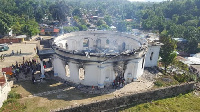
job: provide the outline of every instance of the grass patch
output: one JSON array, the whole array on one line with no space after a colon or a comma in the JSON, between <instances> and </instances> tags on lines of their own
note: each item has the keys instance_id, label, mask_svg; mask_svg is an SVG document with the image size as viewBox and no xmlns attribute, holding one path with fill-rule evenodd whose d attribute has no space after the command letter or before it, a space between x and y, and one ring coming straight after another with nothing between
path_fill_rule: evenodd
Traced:
<instances>
[{"instance_id":1,"label":"grass patch","mask_svg":"<svg viewBox=\"0 0 200 112\"><path fill-rule=\"evenodd\" d=\"M123 112L184 112L199 112L200 110L199 101L200 103L200 97L196 95L192 92L184 95L180 94L179 96L171 98L164 99L147 103L137 105L133 107L123 110L120 111Z\"/></svg>"},{"instance_id":2,"label":"grass patch","mask_svg":"<svg viewBox=\"0 0 200 112\"><path fill-rule=\"evenodd\" d=\"M8 99L4 102L2 107L0 108L0 112L25 112L23 111L27 108L26 107L24 104L20 103L19 103L17 99L20 99L21 97L21 95L16 93L15 91L10 91L8 95Z\"/></svg>"},{"instance_id":3,"label":"grass patch","mask_svg":"<svg viewBox=\"0 0 200 112\"><path fill-rule=\"evenodd\" d=\"M161 77L155 80L157 81L154 82L154 86L157 87L165 87L178 84L179 82L176 80L175 80L173 76L163 76Z\"/></svg>"}]
</instances>

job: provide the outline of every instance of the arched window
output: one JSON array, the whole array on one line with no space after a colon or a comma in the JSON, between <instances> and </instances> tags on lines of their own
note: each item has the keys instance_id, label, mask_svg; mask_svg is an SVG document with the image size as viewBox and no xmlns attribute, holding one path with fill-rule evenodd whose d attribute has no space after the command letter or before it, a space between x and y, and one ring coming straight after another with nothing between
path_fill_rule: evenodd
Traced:
<instances>
[{"instance_id":1,"label":"arched window","mask_svg":"<svg viewBox=\"0 0 200 112\"><path fill-rule=\"evenodd\" d=\"M153 56L153 51L150 56L150 60L152 60Z\"/></svg>"},{"instance_id":2,"label":"arched window","mask_svg":"<svg viewBox=\"0 0 200 112\"><path fill-rule=\"evenodd\" d=\"M142 63L142 68L144 68L144 57Z\"/></svg>"},{"instance_id":3,"label":"arched window","mask_svg":"<svg viewBox=\"0 0 200 112\"><path fill-rule=\"evenodd\" d=\"M88 38L84 38L83 43L83 47L89 47L89 39Z\"/></svg>"},{"instance_id":4,"label":"arched window","mask_svg":"<svg viewBox=\"0 0 200 112\"><path fill-rule=\"evenodd\" d=\"M79 68L79 78L80 80L84 80L85 75L85 71L84 68Z\"/></svg>"},{"instance_id":5,"label":"arched window","mask_svg":"<svg viewBox=\"0 0 200 112\"><path fill-rule=\"evenodd\" d=\"M69 77L70 77L70 72L69 65L66 65L65 68L66 72L66 76Z\"/></svg>"},{"instance_id":6,"label":"arched window","mask_svg":"<svg viewBox=\"0 0 200 112\"><path fill-rule=\"evenodd\" d=\"M72 42L72 49L69 50L76 50L77 48L77 43L74 39Z\"/></svg>"},{"instance_id":7,"label":"arched window","mask_svg":"<svg viewBox=\"0 0 200 112\"><path fill-rule=\"evenodd\" d=\"M68 50L68 44L66 42L65 47L66 45L66 50Z\"/></svg>"},{"instance_id":8,"label":"arched window","mask_svg":"<svg viewBox=\"0 0 200 112\"><path fill-rule=\"evenodd\" d=\"M96 41L97 48L101 48L101 41L102 40L98 39Z\"/></svg>"},{"instance_id":9,"label":"arched window","mask_svg":"<svg viewBox=\"0 0 200 112\"><path fill-rule=\"evenodd\" d=\"M126 44L124 41L122 44L122 50L125 50Z\"/></svg>"},{"instance_id":10,"label":"arched window","mask_svg":"<svg viewBox=\"0 0 200 112\"><path fill-rule=\"evenodd\" d=\"M107 46L109 43L109 39L107 39L106 42Z\"/></svg>"}]
</instances>

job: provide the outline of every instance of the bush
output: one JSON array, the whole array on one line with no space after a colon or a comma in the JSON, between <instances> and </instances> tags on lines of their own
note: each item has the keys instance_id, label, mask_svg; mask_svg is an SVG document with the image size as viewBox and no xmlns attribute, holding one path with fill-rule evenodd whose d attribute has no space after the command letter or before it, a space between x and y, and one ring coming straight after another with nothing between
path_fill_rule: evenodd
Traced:
<instances>
[{"instance_id":1,"label":"bush","mask_svg":"<svg viewBox=\"0 0 200 112\"><path fill-rule=\"evenodd\" d=\"M174 79L178 81L180 83L193 81L197 81L197 76L193 74L176 74L175 76L174 74Z\"/></svg>"},{"instance_id":2,"label":"bush","mask_svg":"<svg viewBox=\"0 0 200 112\"><path fill-rule=\"evenodd\" d=\"M10 93L9 91L8 98L9 99L17 99L21 98L21 95L13 91L11 91Z\"/></svg>"},{"instance_id":3,"label":"bush","mask_svg":"<svg viewBox=\"0 0 200 112\"><path fill-rule=\"evenodd\" d=\"M154 83L155 86L158 87L164 87L172 85L175 85L179 83L179 82L175 80L172 76L165 76L161 77L157 79L156 80Z\"/></svg>"},{"instance_id":4,"label":"bush","mask_svg":"<svg viewBox=\"0 0 200 112\"><path fill-rule=\"evenodd\" d=\"M179 83L188 82L189 81L189 77L185 74L176 74L175 76L174 74L174 79L178 81Z\"/></svg>"},{"instance_id":5,"label":"bush","mask_svg":"<svg viewBox=\"0 0 200 112\"><path fill-rule=\"evenodd\" d=\"M155 81L154 84L155 86L160 87L164 86L163 82L162 82L158 80L159 81Z\"/></svg>"}]
</instances>

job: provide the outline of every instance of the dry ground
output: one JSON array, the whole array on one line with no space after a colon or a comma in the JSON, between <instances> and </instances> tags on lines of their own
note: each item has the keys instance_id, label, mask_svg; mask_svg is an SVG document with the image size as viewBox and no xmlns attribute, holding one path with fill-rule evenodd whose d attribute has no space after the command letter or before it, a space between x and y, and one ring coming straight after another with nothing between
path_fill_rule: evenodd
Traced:
<instances>
[{"instance_id":1,"label":"dry ground","mask_svg":"<svg viewBox=\"0 0 200 112\"><path fill-rule=\"evenodd\" d=\"M0 56L1 54L5 54L10 55L13 49L15 54L15 55L6 57L3 59L5 59L4 61L0 61L0 74L2 74L1 69L2 71L2 68L11 66L11 65L16 63L17 60L20 64L22 61L24 56L26 61L27 60L35 56L36 54L34 50L35 47L36 49L36 45L37 41L30 41L28 42L25 43L27 44L23 43L14 43L11 45L9 45L9 49L8 51L0 52ZM21 48L21 54L19 54L17 55L16 53L20 51Z\"/></svg>"}]
</instances>

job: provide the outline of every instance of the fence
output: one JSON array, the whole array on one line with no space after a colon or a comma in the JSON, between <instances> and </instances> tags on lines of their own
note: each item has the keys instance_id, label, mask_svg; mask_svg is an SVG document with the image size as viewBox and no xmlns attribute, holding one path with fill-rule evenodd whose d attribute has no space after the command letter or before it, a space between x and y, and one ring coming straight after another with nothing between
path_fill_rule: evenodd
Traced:
<instances>
[{"instance_id":1,"label":"fence","mask_svg":"<svg viewBox=\"0 0 200 112\"><path fill-rule=\"evenodd\" d=\"M124 96L110 99L101 101L94 102L94 103L79 105L79 106L63 108L61 109L55 110L53 111L66 112L100 112L111 111L115 111L122 107L125 107L131 105L136 105L142 103L149 102L149 101L161 99L170 97L177 96L177 95L187 93L195 89L195 83L193 82L189 83L187 83L179 85L163 88L158 89L134 94Z\"/></svg>"}]
</instances>

